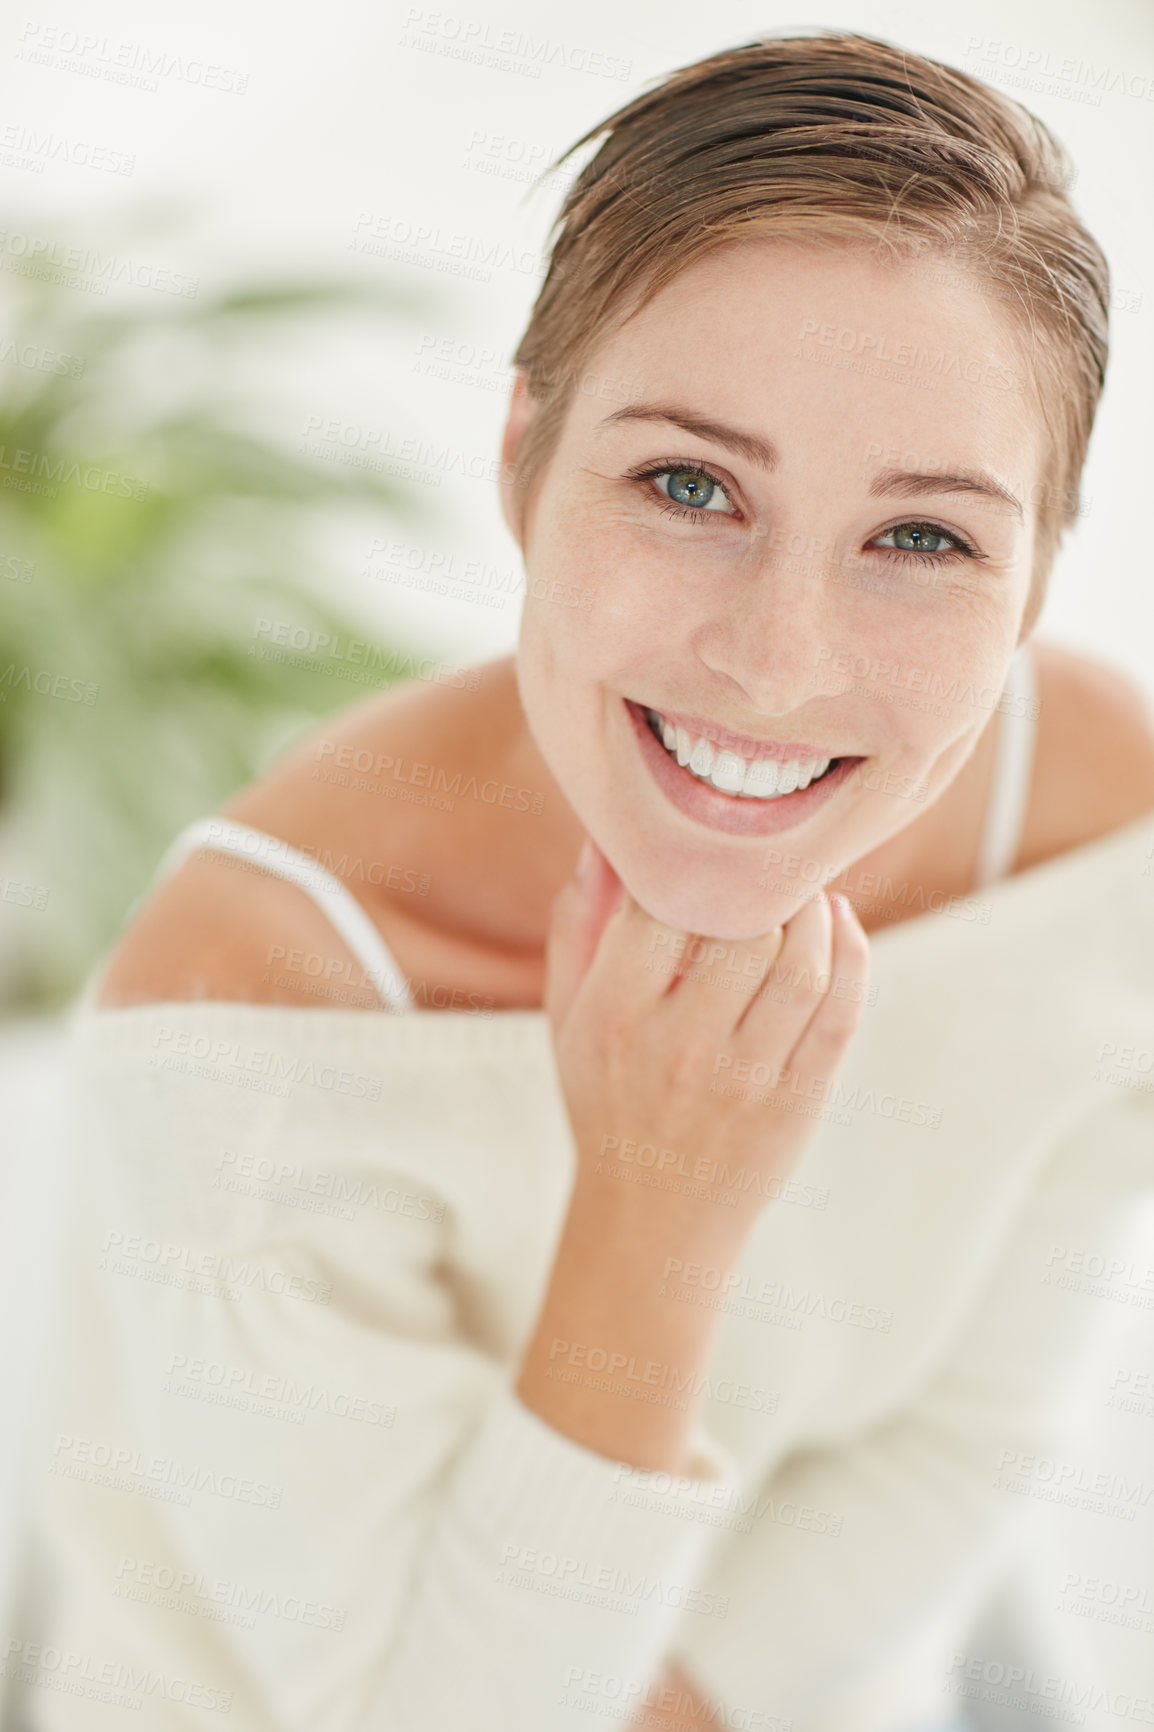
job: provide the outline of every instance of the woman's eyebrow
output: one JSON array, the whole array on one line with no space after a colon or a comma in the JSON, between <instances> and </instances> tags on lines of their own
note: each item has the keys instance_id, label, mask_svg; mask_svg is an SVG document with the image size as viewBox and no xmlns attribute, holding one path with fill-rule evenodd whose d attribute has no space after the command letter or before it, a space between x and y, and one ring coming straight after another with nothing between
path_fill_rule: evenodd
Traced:
<instances>
[{"instance_id":1,"label":"woman's eyebrow","mask_svg":"<svg viewBox=\"0 0 1154 1732\"><path fill-rule=\"evenodd\" d=\"M712 441L766 470L774 470L779 460L777 450L771 443L757 436L715 421L675 404L640 403L627 405L610 413L599 425L599 429L615 423L638 420L669 422L696 436Z\"/></svg>"},{"instance_id":2,"label":"woman's eyebrow","mask_svg":"<svg viewBox=\"0 0 1154 1732\"><path fill-rule=\"evenodd\" d=\"M675 404L643 403L626 405L608 414L599 425L599 429L629 421L663 421L677 426L686 432L712 441L770 472L779 465L779 453L771 442ZM931 494L978 493L1009 506L1021 522L1025 516L1020 500L985 471L960 470L921 472L890 469L879 472L872 480L868 490L871 497L890 495L908 498Z\"/></svg>"},{"instance_id":3,"label":"woman's eyebrow","mask_svg":"<svg viewBox=\"0 0 1154 1732\"><path fill-rule=\"evenodd\" d=\"M985 471L943 471L921 472L890 469L877 473L867 489L871 497L894 496L908 498L934 494L967 493L981 494L1008 505L1023 523L1024 513L1020 499Z\"/></svg>"}]
</instances>

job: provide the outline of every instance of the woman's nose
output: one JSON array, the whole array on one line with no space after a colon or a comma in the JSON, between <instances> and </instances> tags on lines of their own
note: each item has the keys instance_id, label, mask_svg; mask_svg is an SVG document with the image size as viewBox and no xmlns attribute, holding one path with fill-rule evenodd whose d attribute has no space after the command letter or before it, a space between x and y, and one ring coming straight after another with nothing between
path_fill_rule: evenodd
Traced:
<instances>
[{"instance_id":1,"label":"woman's nose","mask_svg":"<svg viewBox=\"0 0 1154 1732\"><path fill-rule=\"evenodd\" d=\"M796 714L808 700L835 690L830 645L841 642L835 625L836 603L829 565L768 549L736 574L726 597L696 629L694 647L697 655L713 674L741 689L744 703L766 717Z\"/></svg>"}]
</instances>

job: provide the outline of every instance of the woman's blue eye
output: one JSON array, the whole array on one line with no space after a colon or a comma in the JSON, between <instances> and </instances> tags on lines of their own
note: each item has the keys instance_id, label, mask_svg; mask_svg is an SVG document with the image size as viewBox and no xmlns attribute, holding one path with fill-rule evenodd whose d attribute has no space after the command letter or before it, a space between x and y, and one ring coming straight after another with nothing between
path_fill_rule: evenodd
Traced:
<instances>
[{"instance_id":1,"label":"woman's blue eye","mask_svg":"<svg viewBox=\"0 0 1154 1732\"><path fill-rule=\"evenodd\" d=\"M714 480L706 472L691 468L680 468L672 470L659 471L652 478L669 499L679 505L707 509L725 509L728 503L723 492Z\"/></svg>"},{"instance_id":2,"label":"woman's blue eye","mask_svg":"<svg viewBox=\"0 0 1154 1732\"><path fill-rule=\"evenodd\" d=\"M954 539L932 524L912 522L896 526L875 539L871 545L878 546L890 545L899 550L933 555L949 548L957 548L958 544ZM887 541L887 537L892 537L893 541Z\"/></svg>"}]
</instances>

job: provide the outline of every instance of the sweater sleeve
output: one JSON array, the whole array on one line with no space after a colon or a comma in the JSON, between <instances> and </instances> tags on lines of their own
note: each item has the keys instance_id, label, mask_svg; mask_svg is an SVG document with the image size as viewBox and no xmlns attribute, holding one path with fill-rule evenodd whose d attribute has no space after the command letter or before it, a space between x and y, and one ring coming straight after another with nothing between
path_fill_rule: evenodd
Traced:
<instances>
[{"instance_id":1,"label":"sweater sleeve","mask_svg":"<svg viewBox=\"0 0 1154 1732\"><path fill-rule=\"evenodd\" d=\"M940 1367L904 1409L847 1442L791 1453L759 1489L752 1528L728 1539L706 1580L708 1591L729 1597L727 1619L685 1619L676 1644L678 1663L702 1696L725 1707L725 1724L868 1729L892 1726L893 1680L928 1667L927 1725L974 1691L981 1656L954 1651L959 1636L1002 1564L1019 1522L1041 1502L1056 1501L1130 1520L1150 1490L1111 1472L1110 1462L1085 1461L1071 1441L1080 1383L1119 1305L1154 1307L1154 1271L1126 1251L1138 1197L1154 1184L1154 1096L1134 1094L1100 1106L1052 1152L1001 1245L992 1274ZM836 1538L774 1519L785 1506L815 1506L841 1522Z\"/></svg>"},{"instance_id":2,"label":"sweater sleeve","mask_svg":"<svg viewBox=\"0 0 1154 1732\"><path fill-rule=\"evenodd\" d=\"M357 1098L355 1068L296 1080L289 1098L253 1086L221 1042L194 1065L148 1067L108 1046L78 1083L72 1165L76 1189L51 1422L45 1427L34 1530L48 1578L64 1585L26 1629L30 1667L48 1652L98 1656L109 1677L178 1679L181 1688L142 1702L141 1731L184 1732L215 1707L252 1732L562 1732L589 1725L589 1685L614 1677L620 1706L641 1693L660 1668L687 1596L696 1590L717 1504L730 1494L736 1472L728 1453L699 1429L686 1476L642 1476L554 1431L514 1395L514 1369L476 1341L470 1306L455 1292L444 1201L389 1115L387 1092L376 1105ZM105 1708L88 1693L31 1689L36 1729L114 1727L126 1703Z\"/></svg>"},{"instance_id":3,"label":"sweater sleeve","mask_svg":"<svg viewBox=\"0 0 1154 1732\"><path fill-rule=\"evenodd\" d=\"M592 1713L611 1711L620 1716L641 1700L661 1669L681 1609L695 1594L706 1521L733 1490L722 1478L726 1459L716 1447L698 1442L697 1479L638 1473L587 1451L552 1430L504 1390L484 1406L477 1431L462 1449L430 1515L414 1577L412 1597L367 1699L366 1725L387 1732L421 1732L430 1725L485 1728L587 1727Z\"/></svg>"}]
</instances>

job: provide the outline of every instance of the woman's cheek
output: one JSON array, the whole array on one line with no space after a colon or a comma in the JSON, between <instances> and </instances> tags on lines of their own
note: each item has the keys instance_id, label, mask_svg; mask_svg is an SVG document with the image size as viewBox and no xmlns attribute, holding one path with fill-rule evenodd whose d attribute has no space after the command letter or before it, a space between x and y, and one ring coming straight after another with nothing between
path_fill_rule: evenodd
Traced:
<instances>
[{"instance_id":1,"label":"woman's cheek","mask_svg":"<svg viewBox=\"0 0 1154 1732\"><path fill-rule=\"evenodd\" d=\"M671 607L671 597L680 593L675 567L654 557L651 545L639 549L605 535L590 538L570 556L551 567L550 578L561 579L581 599L582 607L570 610L573 632L584 640L610 649L616 659L634 654L640 646L673 641L684 612L683 606Z\"/></svg>"}]
</instances>

